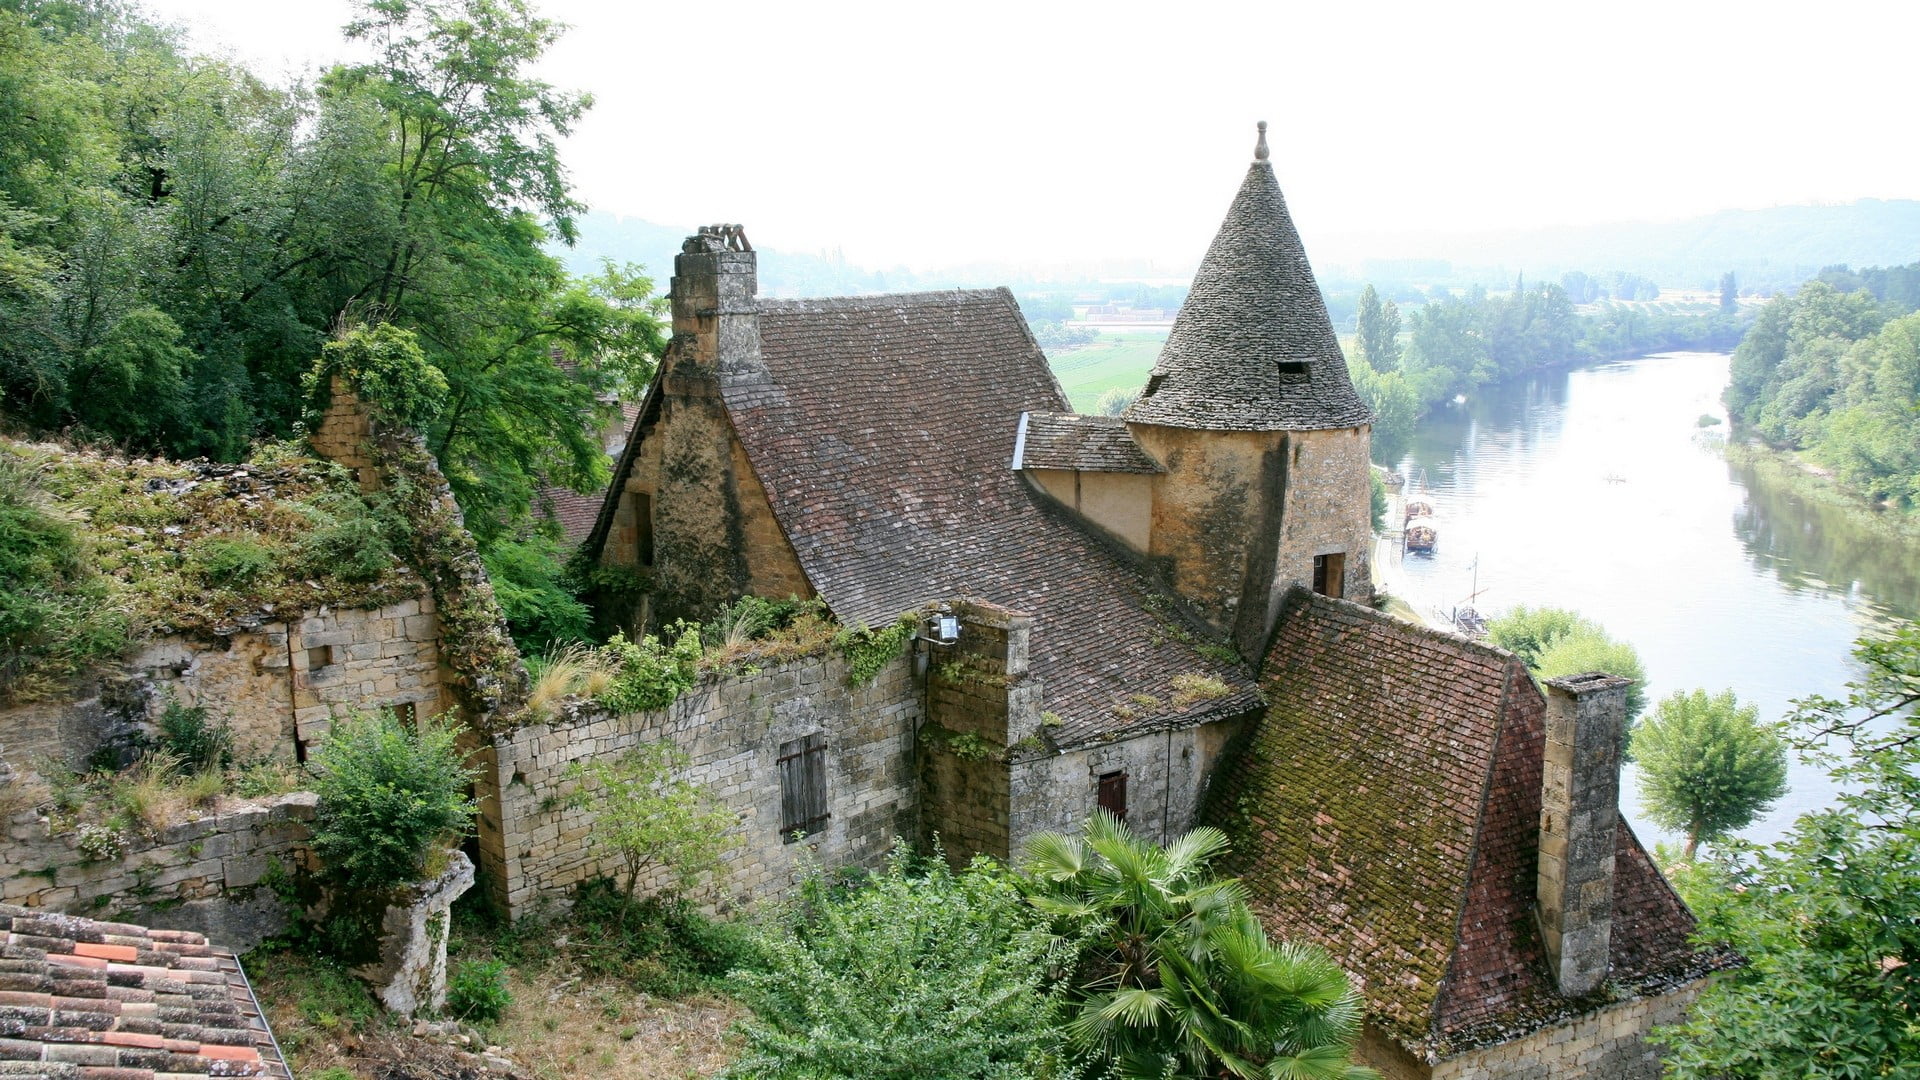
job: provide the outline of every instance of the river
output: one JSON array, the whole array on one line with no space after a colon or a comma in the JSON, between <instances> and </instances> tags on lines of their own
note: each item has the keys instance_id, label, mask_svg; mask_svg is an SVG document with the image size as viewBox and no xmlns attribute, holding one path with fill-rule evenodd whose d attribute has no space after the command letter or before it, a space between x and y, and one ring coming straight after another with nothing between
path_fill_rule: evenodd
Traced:
<instances>
[{"instance_id":1,"label":"river","mask_svg":"<svg viewBox=\"0 0 1920 1080\"><path fill-rule=\"evenodd\" d=\"M1726 353L1674 353L1550 373L1482 388L1463 404L1441 408L1423 420L1402 470L1434 505L1440 541L1433 555L1379 556L1385 586L1425 613L1465 604L1477 587L1476 609L1490 616L1519 605L1572 607L1636 647L1646 668L1648 706L1677 689L1732 689L1770 720L1784 714L1791 699L1816 693L1838 696L1857 672L1850 655L1855 637L1897 619L1920 619L1920 561L1907 546L1844 508L1803 498L1764 474L1728 462L1722 450L1728 424L1720 396L1729 379ZM1742 834L1762 843L1779 838L1799 813L1830 804L1835 791L1821 771L1793 762L1788 796ZM1643 818L1631 765L1623 779L1622 805L1643 839L1675 841Z\"/></svg>"}]
</instances>

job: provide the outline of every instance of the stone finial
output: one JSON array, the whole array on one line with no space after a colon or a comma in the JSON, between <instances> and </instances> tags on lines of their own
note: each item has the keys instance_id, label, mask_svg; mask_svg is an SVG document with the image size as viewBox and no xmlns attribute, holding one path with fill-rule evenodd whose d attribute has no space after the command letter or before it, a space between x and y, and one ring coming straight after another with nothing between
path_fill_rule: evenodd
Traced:
<instances>
[{"instance_id":1,"label":"stone finial","mask_svg":"<svg viewBox=\"0 0 1920 1080\"><path fill-rule=\"evenodd\" d=\"M1257 123L1259 135L1255 151L1255 161L1266 161L1271 157L1266 135L1268 124L1263 120Z\"/></svg>"}]
</instances>

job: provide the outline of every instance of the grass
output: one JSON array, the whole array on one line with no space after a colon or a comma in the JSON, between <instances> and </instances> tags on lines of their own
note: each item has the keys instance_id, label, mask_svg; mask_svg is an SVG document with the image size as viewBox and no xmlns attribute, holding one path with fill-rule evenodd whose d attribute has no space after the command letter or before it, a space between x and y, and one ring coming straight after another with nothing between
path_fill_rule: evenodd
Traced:
<instances>
[{"instance_id":1,"label":"grass","mask_svg":"<svg viewBox=\"0 0 1920 1080\"><path fill-rule=\"evenodd\" d=\"M1103 329L1094 343L1086 346L1052 350L1049 355L1050 366L1076 411L1090 412L1101 395L1111 389L1136 390L1143 385L1166 340L1167 331L1115 331Z\"/></svg>"},{"instance_id":2,"label":"grass","mask_svg":"<svg viewBox=\"0 0 1920 1080\"><path fill-rule=\"evenodd\" d=\"M537 671L527 705L536 714L548 717L556 704L570 697L597 698L611 685L617 668L609 654L583 643L552 647L536 665Z\"/></svg>"}]
</instances>

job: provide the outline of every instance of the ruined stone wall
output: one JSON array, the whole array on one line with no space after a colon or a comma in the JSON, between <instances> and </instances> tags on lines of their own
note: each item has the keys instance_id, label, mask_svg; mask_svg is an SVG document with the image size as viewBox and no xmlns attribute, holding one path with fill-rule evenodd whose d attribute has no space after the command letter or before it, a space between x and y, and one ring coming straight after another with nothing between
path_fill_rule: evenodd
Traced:
<instances>
[{"instance_id":1,"label":"ruined stone wall","mask_svg":"<svg viewBox=\"0 0 1920 1080\"><path fill-rule=\"evenodd\" d=\"M1016 760L1012 768L1010 833L1015 851L1031 836L1042 831L1077 833L1096 807L1099 777L1118 771L1127 774L1128 824L1136 834L1163 844L1192 828L1206 782L1219 755L1241 721L1230 720L1189 728L1158 732L1119 742Z\"/></svg>"},{"instance_id":2,"label":"ruined stone wall","mask_svg":"<svg viewBox=\"0 0 1920 1080\"><path fill-rule=\"evenodd\" d=\"M288 760L303 756L328 729L335 709L410 706L421 720L452 705L443 693L438 624L430 595L376 609L324 609L291 623L269 623L213 643L174 635L152 642L128 665L148 678L159 701L170 694L185 704L206 706L214 718L227 721L235 734L235 755L242 760L269 757Z\"/></svg>"},{"instance_id":3,"label":"ruined stone wall","mask_svg":"<svg viewBox=\"0 0 1920 1080\"><path fill-rule=\"evenodd\" d=\"M95 860L79 848L80 830L48 821L33 810L16 811L6 822L7 842L0 846L0 902L96 917L118 918L160 928L197 930L241 951L288 925L282 903L266 882L274 865L287 872L306 864L309 829L318 797L310 793L294 793L270 799L238 803L161 830L157 836L122 834L123 855Z\"/></svg>"},{"instance_id":4,"label":"ruined stone wall","mask_svg":"<svg viewBox=\"0 0 1920 1080\"><path fill-rule=\"evenodd\" d=\"M757 673L709 679L663 710L616 716L585 703L572 703L547 722L496 735L487 750L481 779L483 875L497 902L517 918L543 897L561 901L578 882L615 871L615 863L593 845L594 811L566 805L579 780L569 777L570 767L620 756L642 743L667 739L690 757L688 773L736 817L723 880L715 882L710 899L739 902L776 894L792 882L804 851L827 867L880 864L896 837L914 836L913 740L922 715L921 696L908 657L897 658L862 688L848 687L846 662L835 653L769 667ZM826 827L799 844L782 834L781 746L816 733L824 734L829 816Z\"/></svg>"},{"instance_id":5,"label":"ruined stone wall","mask_svg":"<svg viewBox=\"0 0 1920 1080\"><path fill-rule=\"evenodd\" d=\"M1290 432L1285 506L1272 591L1268 599L1267 626L1277 618L1285 592L1294 582L1312 588L1315 556L1340 552L1344 561L1344 599L1367 605L1372 597L1370 560L1373 546L1369 471L1370 428Z\"/></svg>"},{"instance_id":6,"label":"ruined stone wall","mask_svg":"<svg viewBox=\"0 0 1920 1080\"><path fill-rule=\"evenodd\" d=\"M1703 978L1663 994L1626 1000L1519 1039L1443 1060L1432 1069L1433 1080L1655 1080L1663 1074L1657 1050L1644 1039L1653 1027L1682 1022L1689 1007L1708 984Z\"/></svg>"}]
</instances>

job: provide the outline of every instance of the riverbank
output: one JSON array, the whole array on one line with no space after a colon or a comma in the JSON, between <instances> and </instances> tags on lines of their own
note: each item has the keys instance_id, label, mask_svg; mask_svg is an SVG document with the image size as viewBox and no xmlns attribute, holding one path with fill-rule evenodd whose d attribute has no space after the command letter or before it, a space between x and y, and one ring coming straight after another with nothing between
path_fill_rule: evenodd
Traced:
<instances>
[{"instance_id":1,"label":"riverbank","mask_svg":"<svg viewBox=\"0 0 1920 1080\"><path fill-rule=\"evenodd\" d=\"M1903 510L1873 501L1846 484L1825 468L1807 459L1803 452L1778 449L1752 438L1726 441L1724 453L1730 464L1750 468L1773 483L1790 490L1803 498L1845 511L1862 526L1894 538L1920 545L1920 512Z\"/></svg>"}]
</instances>

